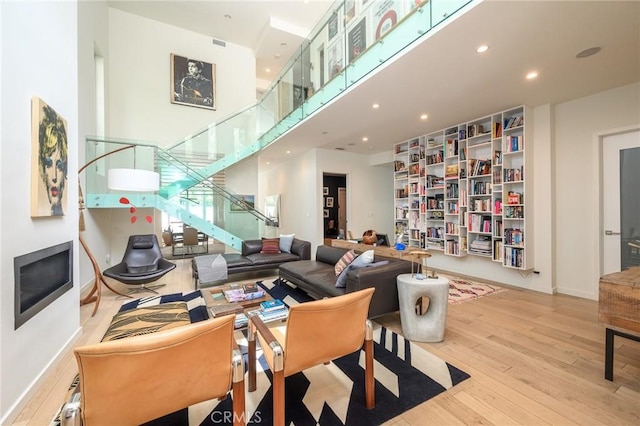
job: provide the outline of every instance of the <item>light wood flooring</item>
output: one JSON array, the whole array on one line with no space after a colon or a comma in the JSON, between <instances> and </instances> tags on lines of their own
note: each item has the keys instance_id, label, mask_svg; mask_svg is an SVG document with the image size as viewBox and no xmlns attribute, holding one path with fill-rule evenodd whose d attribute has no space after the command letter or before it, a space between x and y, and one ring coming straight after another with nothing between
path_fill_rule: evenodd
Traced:
<instances>
[{"instance_id":1,"label":"light wood flooring","mask_svg":"<svg viewBox=\"0 0 640 426\"><path fill-rule=\"evenodd\" d=\"M597 321L597 302L563 295L548 295L510 287L508 291L458 305L449 305L445 339L442 343L419 344L429 351L471 375L470 379L388 422L393 425L461 425L465 424L504 425L640 425L640 343L616 337L614 382L604 380L604 329ZM48 425L62 403L67 389L77 371L73 355L68 352L49 374L13 424L18 425ZM83 332L78 344L99 342L111 319L123 301L105 289L96 317L90 317L94 304L81 307L81 321ZM163 279L168 285L159 290L165 293L193 290L190 260L178 260L178 267ZM376 319L381 324L401 333L398 313ZM117 282L114 288L123 289Z\"/></svg>"}]
</instances>

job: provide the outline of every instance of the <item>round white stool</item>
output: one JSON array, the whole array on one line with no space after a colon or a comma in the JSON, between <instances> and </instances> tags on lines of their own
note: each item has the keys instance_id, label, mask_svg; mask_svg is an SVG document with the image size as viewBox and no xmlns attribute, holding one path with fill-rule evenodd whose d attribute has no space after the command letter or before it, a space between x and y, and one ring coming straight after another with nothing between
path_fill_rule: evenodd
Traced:
<instances>
[{"instance_id":1,"label":"round white stool","mask_svg":"<svg viewBox=\"0 0 640 426\"><path fill-rule=\"evenodd\" d=\"M441 342L444 338L447 308L448 304L449 280L445 277L417 279L411 274L401 274L397 278L401 325L403 334L406 339L424 342ZM419 314L416 307L423 296L429 298L429 303L426 313Z\"/></svg>"}]
</instances>

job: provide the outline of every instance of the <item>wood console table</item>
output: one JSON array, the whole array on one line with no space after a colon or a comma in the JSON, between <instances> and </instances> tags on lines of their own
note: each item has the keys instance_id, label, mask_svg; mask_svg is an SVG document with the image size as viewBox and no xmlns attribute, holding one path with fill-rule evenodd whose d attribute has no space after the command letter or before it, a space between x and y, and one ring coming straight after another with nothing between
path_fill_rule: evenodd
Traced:
<instances>
[{"instance_id":1,"label":"wood console table","mask_svg":"<svg viewBox=\"0 0 640 426\"><path fill-rule=\"evenodd\" d=\"M373 249L375 254L377 254L381 256L397 258L405 260L411 261L411 257L407 254L410 250L399 251L392 247L386 246L376 246L358 243L349 242L348 240L332 239L330 244L334 247L349 249L353 249L359 252L362 252Z\"/></svg>"},{"instance_id":2,"label":"wood console table","mask_svg":"<svg viewBox=\"0 0 640 426\"><path fill-rule=\"evenodd\" d=\"M640 342L640 267L635 267L624 271L602 276L599 281L599 322L604 324L606 332L605 351L605 378L613 381L614 339L615 335Z\"/></svg>"}]
</instances>

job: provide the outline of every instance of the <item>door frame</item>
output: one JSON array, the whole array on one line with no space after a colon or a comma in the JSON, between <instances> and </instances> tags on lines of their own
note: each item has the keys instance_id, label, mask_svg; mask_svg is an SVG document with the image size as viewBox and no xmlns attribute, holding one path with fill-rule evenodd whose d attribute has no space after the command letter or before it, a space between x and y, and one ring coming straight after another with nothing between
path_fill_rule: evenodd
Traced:
<instances>
[{"instance_id":1,"label":"door frame","mask_svg":"<svg viewBox=\"0 0 640 426\"><path fill-rule=\"evenodd\" d=\"M592 202L592 211L596 213L597 218L594 222L594 229L592 229L592 235L597 235L597 244L595 244L594 257L592 261L593 268L592 273L592 290L597 299L599 292L599 280L602 275L603 267L604 226L603 220L604 216L603 203L603 196L604 192L603 183L603 161L604 139L611 136L640 131L640 123L635 125L612 129L595 133L593 137L593 147L595 168L598 172L598 187Z\"/></svg>"}]
</instances>

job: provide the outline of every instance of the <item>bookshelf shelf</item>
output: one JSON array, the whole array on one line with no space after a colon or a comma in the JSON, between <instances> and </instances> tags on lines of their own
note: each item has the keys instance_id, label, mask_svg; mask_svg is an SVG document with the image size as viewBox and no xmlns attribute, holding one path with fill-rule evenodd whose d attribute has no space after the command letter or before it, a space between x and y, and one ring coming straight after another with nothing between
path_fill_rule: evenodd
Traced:
<instances>
[{"instance_id":1,"label":"bookshelf shelf","mask_svg":"<svg viewBox=\"0 0 640 426\"><path fill-rule=\"evenodd\" d=\"M532 234L532 221L525 219L531 216L532 177L526 175L530 160L525 151L525 143L532 143L531 129L526 120L533 115L529 107L519 106L395 144L395 164L394 187L404 195L395 198L396 230L404 231L411 246L442 251L447 255L459 257L469 255L489 258L507 268L524 270L533 267L533 244L524 237ZM421 189L417 192L408 190L410 184ZM511 196L517 203L508 203ZM420 207L415 207L417 199Z\"/></svg>"}]
</instances>

